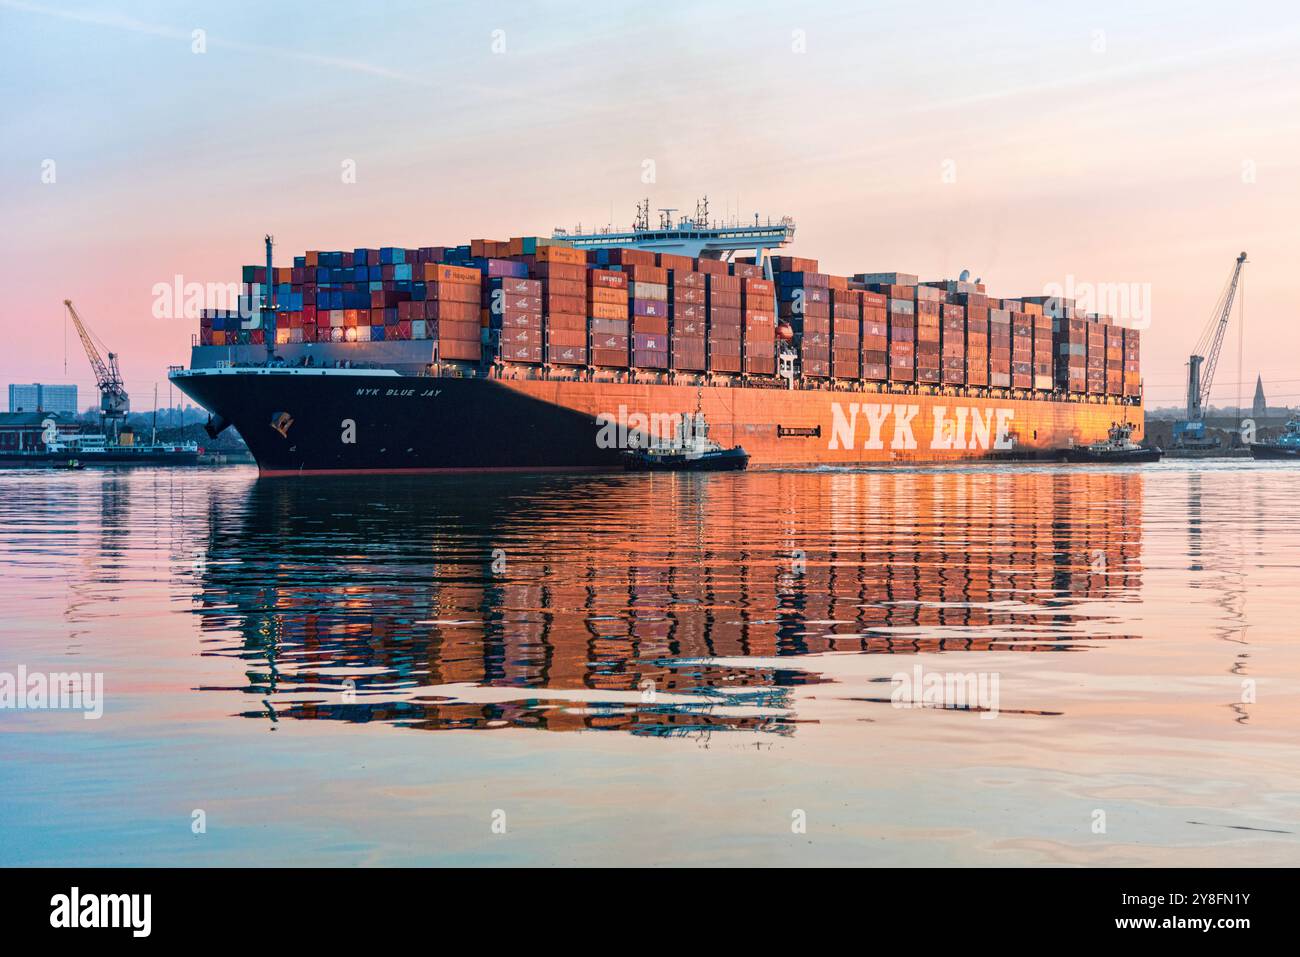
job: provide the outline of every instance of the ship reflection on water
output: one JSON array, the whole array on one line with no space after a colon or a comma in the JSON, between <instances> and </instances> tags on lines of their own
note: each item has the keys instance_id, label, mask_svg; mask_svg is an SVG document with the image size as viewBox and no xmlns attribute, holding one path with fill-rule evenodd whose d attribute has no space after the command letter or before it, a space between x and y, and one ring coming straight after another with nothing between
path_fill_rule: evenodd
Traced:
<instances>
[{"instance_id":1,"label":"ship reflection on water","mask_svg":"<svg viewBox=\"0 0 1300 957\"><path fill-rule=\"evenodd\" d=\"M1084 652L1084 642L1126 636L1104 610L1115 602L1136 602L1141 576L1142 474L983 469L963 470L449 478L376 478L254 482L244 498L213 498L194 611L202 617L203 653L238 659L246 680L218 690L247 694L246 718L274 722L296 719L383 723L417 729L619 730L641 735L705 734L728 729L791 735L800 724L792 689L826 680L811 656L832 652L903 655L944 651Z\"/></svg>"}]
</instances>

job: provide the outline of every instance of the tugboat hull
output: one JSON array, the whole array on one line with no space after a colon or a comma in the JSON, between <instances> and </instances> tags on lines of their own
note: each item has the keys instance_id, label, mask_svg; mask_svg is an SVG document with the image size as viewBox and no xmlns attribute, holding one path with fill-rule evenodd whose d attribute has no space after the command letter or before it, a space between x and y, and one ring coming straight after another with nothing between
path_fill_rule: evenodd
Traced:
<instances>
[{"instance_id":1,"label":"tugboat hull","mask_svg":"<svg viewBox=\"0 0 1300 957\"><path fill-rule=\"evenodd\" d=\"M1300 459L1300 447L1268 444L1251 444L1250 449L1252 457L1258 460L1295 460Z\"/></svg>"},{"instance_id":2,"label":"tugboat hull","mask_svg":"<svg viewBox=\"0 0 1300 957\"><path fill-rule=\"evenodd\" d=\"M626 457L625 468L630 471L736 471L746 469L750 457L740 446L734 448L708 452L695 456L689 456L683 453L656 454L641 452L629 452Z\"/></svg>"},{"instance_id":3,"label":"tugboat hull","mask_svg":"<svg viewBox=\"0 0 1300 957\"><path fill-rule=\"evenodd\" d=\"M1145 448L1110 450L1097 450L1084 447L1078 447L1065 450L1062 457L1065 462L1100 464L1138 464L1158 462L1164 454L1160 448Z\"/></svg>"}]
</instances>

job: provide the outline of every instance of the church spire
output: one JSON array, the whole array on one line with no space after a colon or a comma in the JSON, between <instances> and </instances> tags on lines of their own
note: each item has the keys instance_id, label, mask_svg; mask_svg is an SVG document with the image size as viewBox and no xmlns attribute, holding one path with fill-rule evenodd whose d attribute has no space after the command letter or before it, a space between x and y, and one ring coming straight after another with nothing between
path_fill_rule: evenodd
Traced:
<instances>
[{"instance_id":1,"label":"church spire","mask_svg":"<svg viewBox=\"0 0 1300 957\"><path fill-rule=\"evenodd\" d=\"M1252 412L1254 418L1257 420L1264 418L1267 414L1267 403L1262 382L1262 375L1258 375L1254 398Z\"/></svg>"}]
</instances>

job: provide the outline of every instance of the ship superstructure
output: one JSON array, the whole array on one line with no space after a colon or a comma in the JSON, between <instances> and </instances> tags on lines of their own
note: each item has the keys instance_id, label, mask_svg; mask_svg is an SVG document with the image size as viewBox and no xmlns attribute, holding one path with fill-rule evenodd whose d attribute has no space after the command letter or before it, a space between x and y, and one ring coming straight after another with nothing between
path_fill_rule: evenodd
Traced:
<instances>
[{"instance_id":1,"label":"ship superstructure","mask_svg":"<svg viewBox=\"0 0 1300 957\"><path fill-rule=\"evenodd\" d=\"M731 261L737 252L753 252L756 262L762 264L765 277L772 280L770 252L792 243L797 225L791 217L785 216L760 222L760 215L754 214L752 223L735 218L728 221L710 220L708 201L706 197L697 204L695 215L675 217L676 209L660 208L657 225L652 223L648 198L637 205L637 218L629 229L622 229L609 226L594 230L556 228L551 237L577 248L592 250L620 248L630 248L689 257Z\"/></svg>"}]
</instances>

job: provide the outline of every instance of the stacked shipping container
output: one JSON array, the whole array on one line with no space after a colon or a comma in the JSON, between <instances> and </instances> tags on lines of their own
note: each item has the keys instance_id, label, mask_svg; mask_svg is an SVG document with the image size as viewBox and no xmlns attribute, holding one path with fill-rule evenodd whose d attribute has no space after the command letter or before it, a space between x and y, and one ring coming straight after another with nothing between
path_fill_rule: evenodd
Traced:
<instances>
[{"instance_id":1,"label":"stacked shipping container","mask_svg":"<svg viewBox=\"0 0 1300 957\"><path fill-rule=\"evenodd\" d=\"M493 277L487 281L485 288L488 304L489 343L494 347L493 353L508 361L540 362L540 351L535 347L543 340L542 283L536 279L509 277Z\"/></svg>"},{"instance_id":2,"label":"stacked shipping container","mask_svg":"<svg viewBox=\"0 0 1300 957\"><path fill-rule=\"evenodd\" d=\"M943 295L938 289L928 286L915 286L914 290L916 315L916 380L919 384L934 385L940 383L942 333L941 328Z\"/></svg>"},{"instance_id":3,"label":"stacked shipping container","mask_svg":"<svg viewBox=\"0 0 1300 957\"><path fill-rule=\"evenodd\" d=\"M669 316L667 270L650 264L631 264L623 266L629 277L629 308L632 324L633 354L632 365L639 368L667 369L669 365L669 343L668 330Z\"/></svg>"},{"instance_id":4,"label":"stacked shipping container","mask_svg":"<svg viewBox=\"0 0 1300 957\"><path fill-rule=\"evenodd\" d=\"M1105 328L1106 338L1105 354L1106 358L1106 393L1110 395L1119 396L1123 395L1123 328L1108 323Z\"/></svg>"},{"instance_id":5,"label":"stacked shipping container","mask_svg":"<svg viewBox=\"0 0 1300 957\"><path fill-rule=\"evenodd\" d=\"M793 328L804 378L998 388L1134 397L1140 394L1139 333L1117 327L1108 317L1081 315L1071 301L1039 296L1018 300L992 299L966 282L922 284L904 273L859 274L854 280L820 273L815 260L774 256L775 282L764 279L762 266L752 261L725 262L626 249L588 253L557 241L526 237L503 241L479 240L457 247L355 249L350 252L308 252L288 268L244 267L247 289L239 310L203 310L199 338L200 345L256 345L264 342L255 307L264 295L274 296L277 343L432 340L440 359L479 363L487 342L488 357L510 363L622 369L631 368L771 376L776 370L777 325L784 320Z\"/></svg>"},{"instance_id":6,"label":"stacked shipping container","mask_svg":"<svg viewBox=\"0 0 1300 957\"><path fill-rule=\"evenodd\" d=\"M775 292L773 283L761 278L746 277L741 279L741 287L743 322L742 367L745 374L771 375L775 374L775 353L776 333L775 310Z\"/></svg>"},{"instance_id":7,"label":"stacked shipping container","mask_svg":"<svg viewBox=\"0 0 1300 957\"><path fill-rule=\"evenodd\" d=\"M989 308L989 386L997 388L1011 388L1012 356L1012 313L1004 299L998 302L1002 308Z\"/></svg>"},{"instance_id":8,"label":"stacked shipping container","mask_svg":"<svg viewBox=\"0 0 1300 957\"><path fill-rule=\"evenodd\" d=\"M587 365L587 336L588 318L586 253L569 247L551 245L538 247L534 255L533 275L541 282L543 313L543 334L534 346L530 341L527 362L540 361L544 354L546 362L570 365Z\"/></svg>"},{"instance_id":9,"label":"stacked shipping container","mask_svg":"<svg viewBox=\"0 0 1300 957\"><path fill-rule=\"evenodd\" d=\"M481 357L481 327L480 312L482 295L480 270L465 267L425 263L423 273L426 295L424 314L427 337L438 341L438 355L444 360L478 361ZM393 300L392 311L396 315L396 302Z\"/></svg>"},{"instance_id":10,"label":"stacked shipping container","mask_svg":"<svg viewBox=\"0 0 1300 957\"><path fill-rule=\"evenodd\" d=\"M1103 394L1106 390L1106 371L1105 364L1106 330L1103 316L1090 316L1086 324L1086 335L1087 349L1085 391L1094 394Z\"/></svg>"},{"instance_id":11,"label":"stacked shipping container","mask_svg":"<svg viewBox=\"0 0 1300 957\"><path fill-rule=\"evenodd\" d=\"M707 275L706 290L706 305L708 329L708 369L712 372L740 373L741 369L741 340L742 318L740 278L723 273L711 272Z\"/></svg>"},{"instance_id":12,"label":"stacked shipping container","mask_svg":"<svg viewBox=\"0 0 1300 957\"><path fill-rule=\"evenodd\" d=\"M1036 390L1051 391L1053 383L1053 318L1041 312L1033 316L1032 388Z\"/></svg>"},{"instance_id":13,"label":"stacked shipping container","mask_svg":"<svg viewBox=\"0 0 1300 957\"><path fill-rule=\"evenodd\" d=\"M1041 314L1041 306L1035 303L1021 302L1011 313L1012 343L1012 364L1011 385L1013 389L1028 390L1033 388L1033 373L1034 343L1033 336L1035 315Z\"/></svg>"},{"instance_id":14,"label":"stacked shipping container","mask_svg":"<svg viewBox=\"0 0 1300 957\"><path fill-rule=\"evenodd\" d=\"M832 318L831 341L831 375L838 379L859 379L862 374L862 328L863 290L847 288L847 281L832 276L831 300Z\"/></svg>"},{"instance_id":15,"label":"stacked shipping container","mask_svg":"<svg viewBox=\"0 0 1300 957\"><path fill-rule=\"evenodd\" d=\"M1123 334L1124 362L1123 371L1123 394L1127 397L1135 397L1141 395L1140 360L1140 332L1135 329L1124 329Z\"/></svg>"},{"instance_id":16,"label":"stacked shipping container","mask_svg":"<svg viewBox=\"0 0 1300 957\"><path fill-rule=\"evenodd\" d=\"M861 295L861 372L864 379L876 382L884 382L889 376L889 300L884 294L872 291L863 291Z\"/></svg>"},{"instance_id":17,"label":"stacked shipping container","mask_svg":"<svg viewBox=\"0 0 1300 957\"><path fill-rule=\"evenodd\" d=\"M829 277L821 273L806 271L777 273L777 298L779 318L790 325L793 330L800 355L803 375L818 378L830 377L831 339L831 310Z\"/></svg>"},{"instance_id":18,"label":"stacked shipping container","mask_svg":"<svg viewBox=\"0 0 1300 957\"><path fill-rule=\"evenodd\" d=\"M889 378L890 382L911 383L916 382L916 347L917 343L916 304L907 294L907 287L890 286L889 291Z\"/></svg>"},{"instance_id":19,"label":"stacked shipping container","mask_svg":"<svg viewBox=\"0 0 1300 957\"><path fill-rule=\"evenodd\" d=\"M941 310L941 366L940 373L941 383L945 385L963 385L966 380L966 308L959 304L943 304Z\"/></svg>"},{"instance_id":20,"label":"stacked shipping container","mask_svg":"<svg viewBox=\"0 0 1300 957\"><path fill-rule=\"evenodd\" d=\"M593 366L611 368L627 368L629 361L630 336L627 275L618 271L596 268L587 272L588 311L590 335L590 359Z\"/></svg>"},{"instance_id":21,"label":"stacked shipping container","mask_svg":"<svg viewBox=\"0 0 1300 957\"><path fill-rule=\"evenodd\" d=\"M1075 393L1083 393L1086 389L1087 343L1086 321L1080 318L1054 318L1053 339L1056 345L1056 385L1059 390Z\"/></svg>"},{"instance_id":22,"label":"stacked shipping container","mask_svg":"<svg viewBox=\"0 0 1300 957\"><path fill-rule=\"evenodd\" d=\"M966 307L966 385L985 388L989 383L989 318L988 298L983 293L966 293L957 295L959 301Z\"/></svg>"},{"instance_id":23,"label":"stacked shipping container","mask_svg":"<svg viewBox=\"0 0 1300 957\"><path fill-rule=\"evenodd\" d=\"M706 331L708 326L706 316L706 274L692 269L677 268L669 271L669 315L671 342L671 366L675 369L698 372L706 370Z\"/></svg>"}]
</instances>

